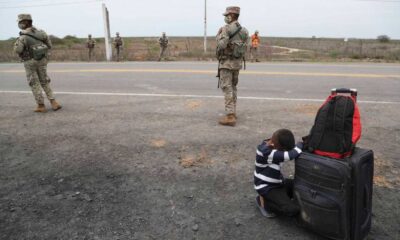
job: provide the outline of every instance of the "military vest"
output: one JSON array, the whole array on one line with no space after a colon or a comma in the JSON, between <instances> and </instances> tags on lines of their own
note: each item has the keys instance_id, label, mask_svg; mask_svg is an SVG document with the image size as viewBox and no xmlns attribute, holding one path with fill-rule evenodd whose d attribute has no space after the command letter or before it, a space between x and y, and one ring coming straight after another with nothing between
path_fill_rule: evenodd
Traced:
<instances>
[{"instance_id":1,"label":"military vest","mask_svg":"<svg viewBox=\"0 0 400 240\"><path fill-rule=\"evenodd\" d=\"M168 44L168 38L164 37L166 38L162 37L159 39L160 45L165 46L169 45Z\"/></svg>"},{"instance_id":2,"label":"military vest","mask_svg":"<svg viewBox=\"0 0 400 240\"><path fill-rule=\"evenodd\" d=\"M116 47L122 46L122 38L121 37L117 37L114 39L114 43Z\"/></svg>"},{"instance_id":3,"label":"military vest","mask_svg":"<svg viewBox=\"0 0 400 240\"><path fill-rule=\"evenodd\" d=\"M88 40L87 41L87 48L94 48L95 46L95 41L92 39Z\"/></svg>"}]
</instances>

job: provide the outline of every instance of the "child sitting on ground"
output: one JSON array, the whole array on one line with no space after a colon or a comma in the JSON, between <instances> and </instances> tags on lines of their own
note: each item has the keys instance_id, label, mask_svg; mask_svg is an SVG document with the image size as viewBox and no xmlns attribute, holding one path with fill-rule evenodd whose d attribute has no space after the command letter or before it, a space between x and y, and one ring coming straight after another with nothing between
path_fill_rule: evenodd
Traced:
<instances>
[{"instance_id":1,"label":"child sitting on ground","mask_svg":"<svg viewBox=\"0 0 400 240\"><path fill-rule=\"evenodd\" d=\"M294 216L299 213L300 209L293 197L293 180L284 178L280 170L281 170L280 164L285 161L296 159L302 151L302 143L298 143L295 147L295 139L293 133L287 129L280 129L273 133L271 139L264 140L257 148L257 153L255 165L254 180L254 187L259 195L256 199L256 202L263 216L271 218L276 216L278 214L283 214L289 216Z\"/></svg>"}]
</instances>

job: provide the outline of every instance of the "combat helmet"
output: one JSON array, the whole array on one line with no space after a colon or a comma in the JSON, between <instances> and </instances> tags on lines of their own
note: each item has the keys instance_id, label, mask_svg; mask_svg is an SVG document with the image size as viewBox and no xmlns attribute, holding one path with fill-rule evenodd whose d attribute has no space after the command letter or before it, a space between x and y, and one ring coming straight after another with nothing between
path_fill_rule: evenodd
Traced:
<instances>
[{"instance_id":1,"label":"combat helmet","mask_svg":"<svg viewBox=\"0 0 400 240\"><path fill-rule=\"evenodd\" d=\"M32 21L32 18L30 14L19 14L18 17L17 21L18 23L24 20L31 21Z\"/></svg>"},{"instance_id":2,"label":"combat helmet","mask_svg":"<svg viewBox=\"0 0 400 240\"><path fill-rule=\"evenodd\" d=\"M227 6L225 13L223 13L224 16L228 16L227 15L232 13L235 14L240 15L240 7L234 6L229 6L228 8Z\"/></svg>"}]
</instances>

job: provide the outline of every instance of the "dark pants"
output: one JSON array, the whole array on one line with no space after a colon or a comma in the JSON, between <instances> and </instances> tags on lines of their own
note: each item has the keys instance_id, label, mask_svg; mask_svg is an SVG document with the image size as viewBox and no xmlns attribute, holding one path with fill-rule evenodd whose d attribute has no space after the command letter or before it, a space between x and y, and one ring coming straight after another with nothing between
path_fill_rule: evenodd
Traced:
<instances>
[{"instance_id":1,"label":"dark pants","mask_svg":"<svg viewBox=\"0 0 400 240\"><path fill-rule=\"evenodd\" d=\"M271 211L275 213L282 214L289 216L294 216L298 214L300 210L300 208L297 202L293 197L293 180L289 179L285 179L283 187L276 188L269 190L267 194L263 196L267 210Z\"/></svg>"},{"instance_id":2,"label":"dark pants","mask_svg":"<svg viewBox=\"0 0 400 240\"><path fill-rule=\"evenodd\" d=\"M116 51L116 61L118 62L120 59L120 47L118 46L119 47L115 47Z\"/></svg>"},{"instance_id":3,"label":"dark pants","mask_svg":"<svg viewBox=\"0 0 400 240\"><path fill-rule=\"evenodd\" d=\"M90 62L92 59L93 52L93 48L88 48L88 56Z\"/></svg>"}]
</instances>

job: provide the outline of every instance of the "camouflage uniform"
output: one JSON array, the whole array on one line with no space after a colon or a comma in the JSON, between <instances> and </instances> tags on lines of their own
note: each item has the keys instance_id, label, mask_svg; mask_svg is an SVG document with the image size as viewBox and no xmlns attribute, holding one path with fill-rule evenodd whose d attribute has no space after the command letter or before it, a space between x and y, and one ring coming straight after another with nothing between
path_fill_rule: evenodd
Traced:
<instances>
[{"instance_id":1,"label":"camouflage uniform","mask_svg":"<svg viewBox=\"0 0 400 240\"><path fill-rule=\"evenodd\" d=\"M161 60L164 56L166 50L168 46L169 41L168 38L167 39L165 32L164 34L163 32L162 37L160 37L158 43L159 41L160 47L160 52L158 61L162 61Z\"/></svg>"},{"instance_id":2,"label":"camouflage uniform","mask_svg":"<svg viewBox=\"0 0 400 240\"><path fill-rule=\"evenodd\" d=\"M14 45L14 52L18 54L24 64L26 74L28 82L38 106L43 106L42 112L45 112L44 105L44 99L42 93L42 87L51 103L56 103L55 100L52 89L49 87L50 79L47 74L48 53L47 53L39 60L34 59L32 50L35 44L40 43L46 45L48 49L51 49L52 45L50 40L47 34L43 31L32 26L25 29L20 32L20 37L16 41ZM30 15L26 14L20 14L18 17L20 21L27 20L31 20ZM57 103L57 109L52 108L56 110L62 107Z\"/></svg>"},{"instance_id":3,"label":"camouflage uniform","mask_svg":"<svg viewBox=\"0 0 400 240\"><path fill-rule=\"evenodd\" d=\"M96 46L96 41L93 39L92 39L91 35L88 35L88 40L87 38L86 46L88 49L88 55L89 61L91 61L95 46Z\"/></svg>"},{"instance_id":4,"label":"camouflage uniform","mask_svg":"<svg viewBox=\"0 0 400 240\"><path fill-rule=\"evenodd\" d=\"M120 58L120 53L122 49L124 44L123 40L119 35L119 33L117 33L115 38L113 40L113 45L116 50L116 56L118 62Z\"/></svg>"},{"instance_id":5,"label":"camouflage uniform","mask_svg":"<svg viewBox=\"0 0 400 240\"><path fill-rule=\"evenodd\" d=\"M243 27L239 32L232 37L232 36L238 29L241 25L237 21L233 21L228 24L222 27L217 35L216 39L217 43L217 56L219 60L219 85L224 93L225 99L225 111L227 116L232 115L236 118L237 89L238 79L239 75L239 71L242 67L243 58L236 58L232 56L233 52L233 42L242 42L247 44L248 38L248 34L247 30ZM224 13L225 16L231 13L240 14L240 7L228 7L226 13Z\"/></svg>"}]
</instances>

